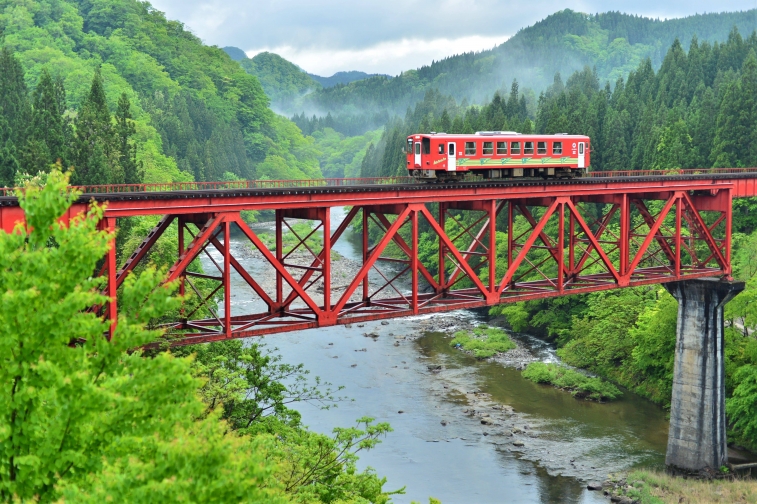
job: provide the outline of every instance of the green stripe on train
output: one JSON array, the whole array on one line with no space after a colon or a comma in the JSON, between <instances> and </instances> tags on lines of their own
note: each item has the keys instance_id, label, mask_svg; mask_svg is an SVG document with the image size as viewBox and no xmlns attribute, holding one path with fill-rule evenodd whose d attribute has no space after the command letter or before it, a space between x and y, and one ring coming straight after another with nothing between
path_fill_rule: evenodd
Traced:
<instances>
[{"instance_id":1,"label":"green stripe on train","mask_svg":"<svg viewBox=\"0 0 757 504\"><path fill-rule=\"evenodd\" d=\"M488 158L476 159L460 158L456 160L456 165L469 167L478 166L528 166L551 165L578 164L578 158L563 157L559 158Z\"/></svg>"}]
</instances>

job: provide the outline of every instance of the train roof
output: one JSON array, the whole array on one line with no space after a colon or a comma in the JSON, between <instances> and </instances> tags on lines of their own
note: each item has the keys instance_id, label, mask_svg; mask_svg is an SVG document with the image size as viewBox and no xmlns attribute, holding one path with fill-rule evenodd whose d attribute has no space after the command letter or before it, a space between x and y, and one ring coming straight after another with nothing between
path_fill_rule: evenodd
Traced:
<instances>
[{"instance_id":1,"label":"train roof","mask_svg":"<svg viewBox=\"0 0 757 504\"><path fill-rule=\"evenodd\" d=\"M510 131L488 131L484 132L477 132L474 134L456 134L440 132L434 132L423 134L420 133L409 135L408 138L436 137L451 137L465 139L480 139L490 137L520 137L552 139L556 137L569 138L588 138L588 135L570 135L566 133L550 134L526 134Z\"/></svg>"}]
</instances>

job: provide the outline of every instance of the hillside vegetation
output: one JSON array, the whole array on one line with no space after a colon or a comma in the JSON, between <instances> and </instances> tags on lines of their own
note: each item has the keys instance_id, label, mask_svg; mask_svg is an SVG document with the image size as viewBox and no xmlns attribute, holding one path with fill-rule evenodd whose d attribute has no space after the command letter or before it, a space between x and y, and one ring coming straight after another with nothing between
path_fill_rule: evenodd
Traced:
<instances>
[{"instance_id":1,"label":"hillside vegetation","mask_svg":"<svg viewBox=\"0 0 757 504\"><path fill-rule=\"evenodd\" d=\"M280 106L297 99L307 93L320 89L322 85L297 66L276 54L268 52L262 52L251 58L244 58L239 61L245 71L258 78L265 92L273 103Z\"/></svg>"},{"instance_id":2,"label":"hillside vegetation","mask_svg":"<svg viewBox=\"0 0 757 504\"><path fill-rule=\"evenodd\" d=\"M0 146L8 159L14 151L16 158L35 138L22 114L37 109L29 92L42 84L45 71L58 84L60 102L55 121L74 124L91 92L94 74L99 68L106 108L99 108L101 114L116 112L122 96L129 100L131 120L135 130L130 141L136 146L136 159L147 182L164 182L182 180L218 180L227 176L247 178L263 177L319 178L320 172L312 139L306 139L292 123L274 114L268 107L269 101L256 77L248 74L220 49L204 45L179 22L168 20L148 3L134 0L0 0L0 44L6 51L5 62L20 62L23 77L12 82L12 74L0 71L0 106L11 124L1 125ZM60 157L68 163L64 152L48 152L50 161ZM283 165L288 167L285 175L276 171Z\"/></svg>"},{"instance_id":3,"label":"hillside vegetation","mask_svg":"<svg viewBox=\"0 0 757 504\"><path fill-rule=\"evenodd\" d=\"M751 33L757 26L757 10L741 12L697 15L679 19L659 20L613 12L589 15L566 9L551 15L532 26L524 28L507 41L490 50L451 56L414 70L409 70L393 78L379 76L319 90L306 96L289 107L296 113L339 116L362 116L384 111L401 114L421 100L427 91L434 89L460 102L477 103L490 99L497 90L507 91L513 80L517 79L523 89L544 90L550 85L556 73L567 76L586 67L595 68L600 83L626 76L648 57L654 69L660 68L668 47L677 38L688 43L696 34L700 42L725 41L734 25L742 33Z\"/></svg>"}]
</instances>

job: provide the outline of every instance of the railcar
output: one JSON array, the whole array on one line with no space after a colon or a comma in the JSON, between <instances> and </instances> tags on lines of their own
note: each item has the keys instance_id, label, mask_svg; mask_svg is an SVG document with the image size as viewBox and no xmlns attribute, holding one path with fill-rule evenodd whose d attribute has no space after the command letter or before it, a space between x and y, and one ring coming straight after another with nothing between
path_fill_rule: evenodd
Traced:
<instances>
[{"instance_id":1,"label":"railcar","mask_svg":"<svg viewBox=\"0 0 757 504\"><path fill-rule=\"evenodd\" d=\"M417 179L427 181L453 181L461 179L467 173L482 175L485 179L497 179L519 177L568 178L582 176L590 165L590 140L588 136L562 134L546 135L534 135L505 131L489 131L472 134L451 134L443 133L415 134L408 137L406 145L407 167L409 174Z\"/></svg>"}]
</instances>

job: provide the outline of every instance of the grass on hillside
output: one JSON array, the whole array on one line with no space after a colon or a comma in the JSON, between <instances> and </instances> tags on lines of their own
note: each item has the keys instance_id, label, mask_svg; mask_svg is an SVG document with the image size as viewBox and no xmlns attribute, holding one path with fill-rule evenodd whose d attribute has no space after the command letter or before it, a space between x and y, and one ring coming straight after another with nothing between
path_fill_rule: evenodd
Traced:
<instances>
[{"instance_id":1,"label":"grass on hillside","mask_svg":"<svg viewBox=\"0 0 757 504\"><path fill-rule=\"evenodd\" d=\"M450 343L451 346L461 348L472 353L477 358L482 359L490 357L498 353L508 351L517 347L503 330L482 325L470 331L459 331L454 334L454 338Z\"/></svg>"},{"instance_id":2,"label":"grass on hillside","mask_svg":"<svg viewBox=\"0 0 757 504\"><path fill-rule=\"evenodd\" d=\"M569 391L575 397L602 402L616 399L622 396L622 392L612 384L604 381L600 378L586 376L574 370L561 365L538 362L532 362L522 373L523 377L536 383L549 384L561 389Z\"/></svg>"},{"instance_id":3,"label":"grass on hillside","mask_svg":"<svg viewBox=\"0 0 757 504\"><path fill-rule=\"evenodd\" d=\"M716 480L705 480L687 479L671 476L664 473L648 471L634 471L628 475L627 482L630 487L625 494L643 504L675 504L684 503L688 504L733 503L757 503L757 480L752 479Z\"/></svg>"}]
</instances>

